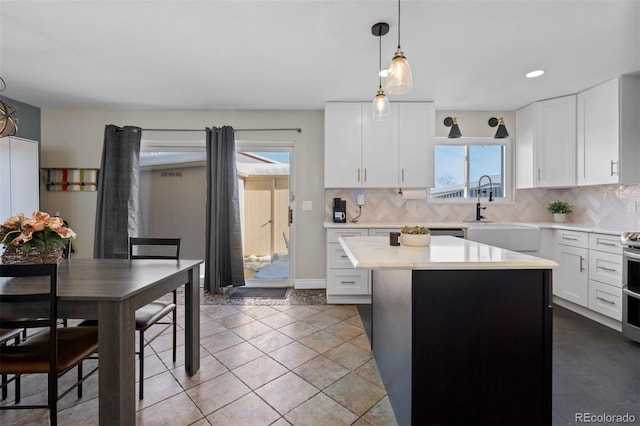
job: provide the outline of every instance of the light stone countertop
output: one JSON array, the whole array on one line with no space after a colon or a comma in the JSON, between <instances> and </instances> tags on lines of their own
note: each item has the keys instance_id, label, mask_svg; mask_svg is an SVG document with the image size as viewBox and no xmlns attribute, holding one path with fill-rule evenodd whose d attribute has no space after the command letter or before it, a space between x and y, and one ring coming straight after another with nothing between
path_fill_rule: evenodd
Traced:
<instances>
[{"instance_id":1,"label":"light stone countertop","mask_svg":"<svg viewBox=\"0 0 640 426\"><path fill-rule=\"evenodd\" d=\"M460 269L549 269L558 267L557 262L487 245L449 236L432 236L430 245L426 247L396 246L389 245L389 237L340 237L339 241L355 269L430 269L437 270Z\"/></svg>"}]
</instances>

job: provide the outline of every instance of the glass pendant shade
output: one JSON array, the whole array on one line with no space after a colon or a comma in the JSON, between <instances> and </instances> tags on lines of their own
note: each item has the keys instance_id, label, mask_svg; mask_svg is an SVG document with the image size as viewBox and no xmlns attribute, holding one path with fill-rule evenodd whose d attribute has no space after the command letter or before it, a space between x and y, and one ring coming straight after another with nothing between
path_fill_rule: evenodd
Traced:
<instances>
[{"instance_id":1,"label":"glass pendant shade","mask_svg":"<svg viewBox=\"0 0 640 426\"><path fill-rule=\"evenodd\" d=\"M389 66L386 83L386 92L390 94L403 94L408 92L412 89L413 85L412 75L410 65L407 59L399 48Z\"/></svg>"},{"instance_id":2,"label":"glass pendant shade","mask_svg":"<svg viewBox=\"0 0 640 426\"><path fill-rule=\"evenodd\" d=\"M389 102L382 89L379 89L373 101L372 110L373 114L373 118L378 121L381 121L387 118L391 115L391 111Z\"/></svg>"}]
</instances>

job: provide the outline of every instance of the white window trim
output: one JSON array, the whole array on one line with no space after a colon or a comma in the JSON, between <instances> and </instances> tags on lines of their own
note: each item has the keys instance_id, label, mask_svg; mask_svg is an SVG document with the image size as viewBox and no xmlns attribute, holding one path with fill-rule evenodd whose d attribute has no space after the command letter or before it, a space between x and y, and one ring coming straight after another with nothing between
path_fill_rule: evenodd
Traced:
<instances>
[{"instance_id":1,"label":"white window trim","mask_svg":"<svg viewBox=\"0 0 640 426\"><path fill-rule=\"evenodd\" d=\"M435 150L435 145L451 145L460 146L472 144L475 145L505 145L505 180L504 185L506 197L494 200L493 204L515 204L514 162L513 145L511 138L498 139L485 137L464 137L452 139L444 137L434 137L431 149ZM438 199L440 198L431 198L428 189L427 196L427 201L429 204L440 205L448 204L453 205L462 205L475 204L478 198L459 199L449 198ZM432 171L435 175L435 163ZM434 154L434 162L435 160L435 152Z\"/></svg>"}]
</instances>

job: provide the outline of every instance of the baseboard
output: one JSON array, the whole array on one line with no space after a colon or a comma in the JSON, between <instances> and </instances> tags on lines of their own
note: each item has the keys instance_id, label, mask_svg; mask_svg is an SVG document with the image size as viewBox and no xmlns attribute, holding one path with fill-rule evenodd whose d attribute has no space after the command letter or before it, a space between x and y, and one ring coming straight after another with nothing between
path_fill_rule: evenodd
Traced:
<instances>
[{"instance_id":1,"label":"baseboard","mask_svg":"<svg viewBox=\"0 0 640 426\"><path fill-rule=\"evenodd\" d=\"M553 303L579 314L585 317L615 330L621 333L622 327L621 322L579 305L553 295Z\"/></svg>"},{"instance_id":2,"label":"baseboard","mask_svg":"<svg viewBox=\"0 0 640 426\"><path fill-rule=\"evenodd\" d=\"M294 289L326 289L326 279L294 279Z\"/></svg>"}]
</instances>

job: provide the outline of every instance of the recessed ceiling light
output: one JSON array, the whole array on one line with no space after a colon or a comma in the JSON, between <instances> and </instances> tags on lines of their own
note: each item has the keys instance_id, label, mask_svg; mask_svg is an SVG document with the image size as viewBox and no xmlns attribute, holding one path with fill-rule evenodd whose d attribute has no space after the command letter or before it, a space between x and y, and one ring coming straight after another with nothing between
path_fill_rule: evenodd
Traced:
<instances>
[{"instance_id":1,"label":"recessed ceiling light","mask_svg":"<svg viewBox=\"0 0 640 426\"><path fill-rule=\"evenodd\" d=\"M535 78L541 76L545 73L545 70L541 69L537 70L534 70L527 73L526 76L528 78Z\"/></svg>"}]
</instances>

